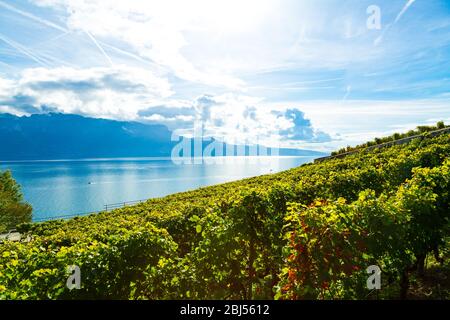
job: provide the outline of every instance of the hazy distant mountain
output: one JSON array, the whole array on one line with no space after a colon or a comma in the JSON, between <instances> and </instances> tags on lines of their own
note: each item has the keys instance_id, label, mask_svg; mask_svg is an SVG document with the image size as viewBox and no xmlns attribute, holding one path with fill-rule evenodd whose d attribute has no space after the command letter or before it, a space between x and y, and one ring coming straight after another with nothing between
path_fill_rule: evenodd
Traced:
<instances>
[{"instance_id":1,"label":"hazy distant mountain","mask_svg":"<svg viewBox=\"0 0 450 320\"><path fill-rule=\"evenodd\" d=\"M19 117L8 114L0 114L0 160L37 160L97 158L136 157L165 157L170 156L172 148L177 142L171 141L171 131L164 125L152 125L135 122L115 121L111 120L91 118L75 115L50 113L50 114L37 114L26 117ZM320 156L324 153L306 150L282 149L279 155L291 155Z\"/></svg>"}]
</instances>

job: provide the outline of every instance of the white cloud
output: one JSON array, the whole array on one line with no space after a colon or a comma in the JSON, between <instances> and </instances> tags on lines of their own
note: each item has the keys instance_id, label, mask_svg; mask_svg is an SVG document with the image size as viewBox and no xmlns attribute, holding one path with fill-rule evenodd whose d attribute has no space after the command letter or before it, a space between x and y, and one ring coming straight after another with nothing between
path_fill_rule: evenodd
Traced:
<instances>
[{"instance_id":1,"label":"white cloud","mask_svg":"<svg viewBox=\"0 0 450 320\"><path fill-rule=\"evenodd\" d=\"M355 145L379 137L415 128L418 125L426 125L450 118L450 101L446 99L425 99L421 100L386 101L378 100L346 100L344 104L331 101L288 101L284 105L298 106L316 129L325 131L333 137L333 141L324 143L317 149L318 145L304 142L303 147L326 151L334 150L347 145ZM268 104L270 108L274 104Z\"/></svg>"},{"instance_id":2,"label":"white cloud","mask_svg":"<svg viewBox=\"0 0 450 320\"><path fill-rule=\"evenodd\" d=\"M238 31L244 23L248 24L252 21L249 17L250 12L254 16L260 13L254 20L262 17L262 8L268 8L259 1L249 0L244 2L235 0L220 3L204 0L182 1L150 1L130 0L126 1L116 0L107 1L93 0L81 0L77 1L63 0L37 0L36 3L43 6L50 6L64 11L67 16L67 27L74 31L83 31L95 38L120 40L131 46L133 50L143 57L148 58L160 65L168 67L177 76L185 80L207 84L213 86L224 86L235 90L243 86L243 81L228 74L211 68L203 68L196 66L181 52L188 44L185 33L194 30L198 32L209 31L219 32L225 29Z\"/></svg>"},{"instance_id":3,"label":"white cloud","mask_svg":"<svg viewBox=\"0 0 450 320\"><path fill-rule=\"evenodd\" d=\"M154 76L145 70L120 66L112 68L101 68L79 69L64 67L50 69L44 68L37 68L25 69L17 80L10 80L0 79L0 105L7 106L21 112L28 110L36 112L45 111L51 111L67 113L77 113L89 116L124 119L135 119L139 111L153 104L158 103L172 94L170 86L167 80Z\"/></svg>"},{"instance_id":4,"label":"white cloud","mask_svg":"<svg viewBox=\"0 0 450 320\"><path fill-rule=\"evenodd\" d=\"M262 99L248 96L232 94L215 95L204 95L197 98L192 105L191 113L195 118L194 122L189 117L189 125L182 126L178 124L177 135L193 136L193 128L203 128L202 136L211 137L230 143L257 143L268 146L300 146L306 141L310 142L329 141L330 137L325 133L314 128L311 123L299 109L282 106L267 106Z\"/></svg>"},{"instance_id":5,"label":"white cloud","mask_svg":"<svg viewBox=\"0 0 450 320\"><path fill-rule=\"evenodd\" d=\"M188 81L235 90L245 90L246 83L242 79L243 74L264 70L302 68L338 68L372 60L384 54L383 50L372 46L373 38L365 26L365 10L354 10L357 14L353 16L340 10L323 10L322 5L314 5L303 1L245 0L212 1L208 0L168 0L164 1L120 0L34 0L35 3L51 7L61 11L67 26L70 30L87 32L100 41L122 41L135 53L160 65L169 68L177 77Z\"/></svg>"},{"instance_id":6,"label":"white cloud","mask_svg":"<svg viewBox=\"0 0 450 320\"><path fill-rule=\"evenodd\" d=\"M14 82L11 80L0 77L0 99L2 98L6 98L11 91L14 85Z\"/></svg>"},{"instance_id":7,"label":"white cloud","mask_svg":"<svg viewBox=\"0 0 450 320\"><path fill-rule=\"evenodd\" d=\"M302 140L311 142L324 137L323 133L316 131L302 113L294 108L276 106L266 107L263 99L239 94L230 93L219 95L203 95L192 101L172 99L172 92L168 81L155 76L144 70L122 66L80 69L66 67L54 68L27 68L14 80L0 78L0 107L2 112L14 113L18 115L43 112L59 112L114 119L133 120L164 124L173 130L178 129L179 134L191 135L195 124L200 120L204 128L204 135L235 143L239 142L258 143L270 146L289 143L290 139L300 144Z\"/></svg>"}]
</instances>

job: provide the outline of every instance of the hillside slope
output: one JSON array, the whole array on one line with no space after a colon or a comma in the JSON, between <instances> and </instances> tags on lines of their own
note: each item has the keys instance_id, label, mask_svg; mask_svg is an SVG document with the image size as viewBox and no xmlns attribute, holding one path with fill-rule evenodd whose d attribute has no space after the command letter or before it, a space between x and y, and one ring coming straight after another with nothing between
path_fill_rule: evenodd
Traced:
<instances>
[{"instance_id":1,"label":"hillside slope","mask_svg":"<svg viewBox=\"0 0 450 320\"><path fill-rule=\"evenodd\" d=\"M367 266L376 265L382 270L382 286L376 296L382 299L407 298L411 280L425 275L427 255L443 268L448 264L442 258L448 256L450 168L450 134L414 141L407 144L350 155L346 157L303 166L283 172L200 189L151 200L139 205L85 217L23 226L32 238L29 242L0 244L0 298L29 299L63 298L67 299L96 298L135 299L327 299L331 298L370 299L375 296L367 287ZM67 277L66 270L67 265L78 265L83 275L82 289L69 291L65 286Z\"/></svg>"}]
</instances>

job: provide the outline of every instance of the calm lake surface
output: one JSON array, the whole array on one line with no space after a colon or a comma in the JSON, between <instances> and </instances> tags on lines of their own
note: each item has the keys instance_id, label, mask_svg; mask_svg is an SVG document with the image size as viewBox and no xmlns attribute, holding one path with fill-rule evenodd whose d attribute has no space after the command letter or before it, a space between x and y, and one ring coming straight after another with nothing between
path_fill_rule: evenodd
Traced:
<instances>
[{"instance_id":1,"label":"calm lake surface","mask_svg":"<svg viewBox=\"0 0 450 320\"><path fill-rule=\"evenodd\" d=\"M18 162L0 162L0 170L11 170L15 179L21 185L25 200L33 206L33 221L40 221L64 215L81 214L103 210L106 204L112 204L164 196L169 194L254 176L282 171L309 162L313 161L314 157L278 157L250 158L214 158L212 164L175 164L169 159L157 158L101 159Z\"/></svg>"}]
</instances>

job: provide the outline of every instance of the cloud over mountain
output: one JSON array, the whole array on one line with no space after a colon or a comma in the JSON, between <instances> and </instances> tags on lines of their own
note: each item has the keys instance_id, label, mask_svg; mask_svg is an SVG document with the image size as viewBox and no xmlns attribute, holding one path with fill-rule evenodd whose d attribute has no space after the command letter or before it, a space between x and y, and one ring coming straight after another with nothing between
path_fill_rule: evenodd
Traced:
<instances>
[{"instance_id":1,"label":"cloud over mountain","mask_svg":"<svg viewBox=\"0 0 450 320\"><path fill-rule=\"evenodd\" d=\"M0 81L0 111L16 111L16 113L37 113L49 111L81 114L91 116L121 119L133 119L138 111L171 95L171 88L167 80L154 76L150 72L139 69L122 66L118 66L114 68L100 68L78 69L66 67L52 68L33 68L24 70L17 79Z\"/></svg>"},{"instance_id":2,"label":"cloud over mountain","mask_svg":"<svg viewBox=\"0 0 450 320\"><path fill-rule=\"evenodd\" d=\"M330 135L322 131L314 129L312 125L310 120L305 118L305 113L297 109L288 109L283 113L277 115L283 117L290 121L292 125L287 129L281 131L281 135L285 137L285 139L290 140L300 141L315 142L328 142L332 140Z\"/></svg>"}]
</instances>

